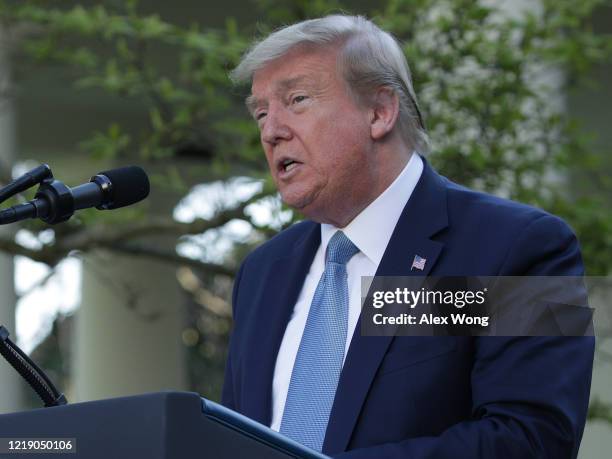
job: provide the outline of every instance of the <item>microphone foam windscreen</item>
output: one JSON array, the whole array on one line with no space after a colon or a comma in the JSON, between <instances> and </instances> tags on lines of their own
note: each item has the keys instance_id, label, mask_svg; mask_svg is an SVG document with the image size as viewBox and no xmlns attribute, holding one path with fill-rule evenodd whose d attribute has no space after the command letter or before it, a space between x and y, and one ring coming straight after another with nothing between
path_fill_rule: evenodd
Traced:
<instances>
[{"instance_id":1,"label":"microphone foam windscreen","mask_svg":"<svg viewBox=\"0 0 612 459\"><path fill-rule=\"evenodd\" d=\"M148 195L150 190L150 186L147 174L143 169L137 166L127 166L98 173L107 177L112 184L112 202L108 205L107 209L115 209L130 205L145 199Z\"/></svg>"}]
</instances>

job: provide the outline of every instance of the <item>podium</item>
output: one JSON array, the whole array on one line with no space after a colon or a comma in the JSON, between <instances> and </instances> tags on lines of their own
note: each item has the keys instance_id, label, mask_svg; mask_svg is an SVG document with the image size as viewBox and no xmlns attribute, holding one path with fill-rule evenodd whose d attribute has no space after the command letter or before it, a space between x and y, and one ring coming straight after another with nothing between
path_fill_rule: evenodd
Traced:
<instances>
[{"instance_id":1,"label":"podium","mask_svg":"<svg viewBox=\"0 0 612 459\"><path fill-rule=\"evenodd\" d=\"M0 449L0 458L31 457L39 458L94 459L217 459L258 458L281 459L289 458L324 459L328 457L281 435L265 426L220 405L202 398L197 393L179 392L161 392L121 398L87 402L0 415L0 437L5 444L4 449ZM23 439L17 446L27 446L27 439L43 439L50 445L72 439L74 451L46 451L34 450L6 451L6 442ZM39 446L38 442L29 445Z\"/></svg>"}]
</instances>

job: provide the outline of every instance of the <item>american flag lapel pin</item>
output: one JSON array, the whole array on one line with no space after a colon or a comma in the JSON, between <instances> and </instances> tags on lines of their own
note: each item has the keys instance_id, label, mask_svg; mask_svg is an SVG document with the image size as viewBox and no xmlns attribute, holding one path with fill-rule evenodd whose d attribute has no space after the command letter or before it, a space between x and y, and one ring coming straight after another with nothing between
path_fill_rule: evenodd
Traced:
<instances>
[{"instance_id":1,"label":"american flag lapel pin","mask_svg":"<svg viewBox=\"0 0 612 459\"><path fill-rule=\"evenodd\" d=\"M425 266L426 260L426 259L419 256L420 255L415 255L411 268L411 271L416 268L417 269L423 271Z\"/></svg>"}]
</instances>

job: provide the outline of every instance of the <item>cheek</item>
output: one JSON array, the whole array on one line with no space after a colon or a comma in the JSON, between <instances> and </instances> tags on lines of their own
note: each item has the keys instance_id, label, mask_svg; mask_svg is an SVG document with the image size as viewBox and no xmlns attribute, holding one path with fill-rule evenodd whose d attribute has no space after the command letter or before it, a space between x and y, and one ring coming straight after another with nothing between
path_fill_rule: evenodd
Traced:
<instances>
[{"instance_id":1,"label":"cheek","mask_svg":"<svg viewBox=\"0 0 612 459\"><path fill-rule=\"evenodd\" d=\"M273 173L274 171L273 154L271 150L262 142L262 146L264 153L270 172Z\"/></svg>"},{"instance_id":2,"label":"cheek","mask_svg":"<svg viewBox=\"0 0 612 459\"><path fill-rule=\"evenodd\" d=\"M347 116L347 112L338 111L320 122L313 130L314 138L325 148L333 155L334 151L343 150L357 150L366 148L369 134L362 118L357 116Z\"/></svg>"},{"instance_id":3,"label":"cheek","mask_svg":"<svg viewBox=\"0 0 612 459\"><path fill-rule=\"evenodd\" d=\"M325 175L327 181L335 192L340 195L362 191L355 189L369 182L369 178L371 173L370 166L370 162L364 149L363 142L358 142L359 132L353 137L348 136L342 139L335 137L335 144L327 150L329 154L321 168L321 175Z\"/></svg>"},{"instance_id":4,"label":"cheek","mask_svg":"<svg viewBox=\"0 0 612 459\"><path fill-rule=\"evenodd\" d=\"M353 169L359 168L367 159L367 153L369 150L369 136L362 125L357 124L359 120L355 120L352 123L348 120L341 120L329 125L330 132L329 139L330 154L336 161L341 163L346 167Z\"/></svg>"}]
</instances>

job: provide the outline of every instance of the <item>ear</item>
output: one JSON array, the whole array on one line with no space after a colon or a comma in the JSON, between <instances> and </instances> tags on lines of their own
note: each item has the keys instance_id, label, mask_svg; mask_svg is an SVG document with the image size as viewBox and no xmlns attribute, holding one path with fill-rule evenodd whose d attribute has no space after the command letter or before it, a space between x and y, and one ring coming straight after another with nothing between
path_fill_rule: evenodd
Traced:
<instances>
[{"instance_id":1,"label":"ear","mask_svg":"<svg viewBox=\"0 0 612 459\"><path fill-rule=\"evenodd\" d=\"M371 135L373 139L377 140L381 139L389 133L395 126L399 113L399 97L390 87L384 86L379 88L373 98L372 114L371 119Z\"/></svg>"}]
</instances>

